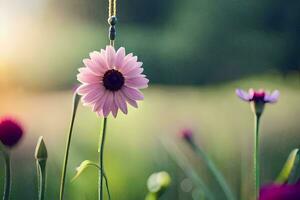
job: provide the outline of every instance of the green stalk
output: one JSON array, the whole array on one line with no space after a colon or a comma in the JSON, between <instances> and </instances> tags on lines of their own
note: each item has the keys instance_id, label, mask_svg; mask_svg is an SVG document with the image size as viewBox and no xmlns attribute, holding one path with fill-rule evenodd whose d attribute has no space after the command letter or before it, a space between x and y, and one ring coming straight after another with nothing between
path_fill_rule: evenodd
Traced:
<instances>
[{"instance_id":1,"label":"green stalk","mask_svg":"<svg viewBox=\"0 0 300 200\"><path fill-rule=\"evenodd\" d=\"M146 197L145 200L158 200L159 199L157 195L157 194L149 192Z\"/></svg>"},{"instance_id":2,"label":"green stalk","mask_svg":"<svg viewBox=\"0 0 300 200\"><path fill-rule=\"evenodd\" d=\"M197 173L193 167L190 164L186 158L181 152L179 148L174 144L172 142L168 142L168 140L162 140L162 143L165 148L165 149L171 157L178 165L191 180L192 180L199 190L201 190L208 200L213 200L215 199L214 195L204 182L202 178Z\"/></svg>"},{"instance_id":3,"label":"green stalk","mask_svg":"<svg viewBox=\"0 0 300 200\"><path fill-rule=\"evenodd\" d=\"M106 175L105 174L104 172L104 177L107 191L108 197L109 200L111 200L111 196L108 183L108 179Z\"/></svg>"},{"instance_id":4,"label":"green stalk","mask_svg":"<svg viewBox=\"0 0 300 200\"><path fill-rule=\"evenodd\" d=\"M44 200L46 185L46 164L48 156L47 149L44 141L42 136L40 136L37 143L35 152L35 156L37 169L38 189L38 199L40 200Z\"/></svg>"},{"instance_id":5,"label":"green stalk","mask_svg":"<svg viewBox=\"0 0 300 200\"><path fill-rule=\"evenodd\" d=\"M68 162L69 152L71 141L72 136L73 128L74 123L80 97L76 92L74 95L73 103L73 107L71 120L70 125L68 137L66 145L64 160L63 165L61 178L60 189L60 200L63 200L64 196L64 192L66 175Z\"/></svg>"},{"instance_id":6,"label":"green stalk","mask_svg":"<svg viewBox=\"0 0 300 200\"><path fill-rule=\"evenodd\" d=\"M3 154L5 162L5 178L4 191L3 200L9 200L10 196L11 186L11 165L10 156L9 152L3 152Z\"/></svg>"},{"instance_id":7,"label":"green stalk","mask_svg":"<svg viewBox=\"0 0 300 200\"><path fill-rule=\"evenodd\" d=\"M202 158L207 165L210 170L218 182L225 194L227 199L230 200L235 200L235 199L232 192L229 187L224 177L220 171L218 169L214 163L202 149L197 146L194 142L190 142L191 145L194 150L198 155L198 156Z\"/></svg>"},{"instance_id":8,"label":"green stalk","mask_svg":"<svg viewBox=\"0 0 300 200\"><path fill-rule=\"evenodd\" d=\"M44 200L46 184L46 160L37 160L36 162L37 166L38 180L38 199L40 200Z\"/></svg>"},{"instance_id":9,"label":"green stalk","mask_svg":"<svg viewBox=\"0 0 300 200\"><path fill-rule=\"evenodd\" d=\"M255 114L255 118L254 133L254 156L253 154L254 173L255 191L255 196L257 200L259 198L260 180L260 162L259 139L259 130L260 120L260 116L259 114Z\"/></svg>"},{"instance_id":10,"label":"green stalk","mask_svg":"<svg viewBox=\"0 0 300 200\"><path fill-rule=\"evenodd\" d=\"M103 120L102 124L101 135L101 142L99 148L100 149L99 156L100 167L99 172L99 191L98 189L99 197L98 195L99 200L103 200L103 185L104 167L104 148L106 132L107 120L106 116Z\"/></svg>"}]
</instances>

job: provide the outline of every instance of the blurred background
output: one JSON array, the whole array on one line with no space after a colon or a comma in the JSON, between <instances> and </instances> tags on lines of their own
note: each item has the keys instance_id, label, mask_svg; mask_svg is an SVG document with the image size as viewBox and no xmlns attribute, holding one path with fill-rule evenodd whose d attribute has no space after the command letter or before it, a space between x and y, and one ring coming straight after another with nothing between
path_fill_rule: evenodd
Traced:
<instances>
[{"instance_id":1,"label":"blurred background","mask_svg":"<svg viewBox=\"0 0 300 200\"><path fill-rule=\"evenodd\" d=\"M106 167L113 199L130 200L142 200L147 192L146 183L147 177L153 172L163 170L169 171L173 179L172 188L161 198L176 200L198 199L197 188L170 157L160 142L162 138L176 143L211 189L222 199L221 190L203 164L178 136L178 130L188 127L194 130L197 141L213 159L224 174L238 199L246 199L249 194L251 157L253 116L248 105L240 101L234 94L235 88L265 88L269 90L277 89L281 91L280 101L274 105L268 105L262 120L261 142L262 180L264 184L271 182L279 172L289 152L294 148L299 147L300 135L299 115L300 87L300 2L295 0L286 2L277 0L247 1L230 0L226 1L208 0L157 0L147 1L134 0L130 1L118 1L118 17L116 47L125 46L128 52L134 52L144 64L145 72L150 80L150 86L145 92L145 101L139 104L140 109L131 109L128 115L119 114L118 118L109 120L106 154ZM82 66L82 59L87 57L89 52L103 48L108 43L107 34L107 0L0 0L0 115L13 115L23 122L26 132L24 139L12 152L13 162L13 199L36 199L36 185L35 164L33 153L38 136L43 134L49 150L48 180L47 199L58 199L59 185L63 154L71 112L72 88L76 81L77 69ZM97 160L97 143L101 121L91 110L80 105L76 121L69 165L66 198L74 200L96 199L97 191L97 171L93 169L89 170L73 183L69 181L75 173L75 168L85 159ZM1 184L3 179L3 166L1 172Z\"/></svg>"}]
</instances>

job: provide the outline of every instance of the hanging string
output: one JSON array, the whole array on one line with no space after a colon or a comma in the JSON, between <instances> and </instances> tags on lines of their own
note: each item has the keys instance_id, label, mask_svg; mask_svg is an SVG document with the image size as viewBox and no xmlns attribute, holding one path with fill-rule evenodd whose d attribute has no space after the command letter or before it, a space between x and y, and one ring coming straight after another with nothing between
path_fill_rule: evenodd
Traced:
<instances>
[{"instance_id":1,"label":"hanging string","mask_svg":"<svg viewBox=\"0 0 300 200\"><path fill-rule=\"evenodd\" d=\"M109 18L113 16L116 16L116 0L109 0Z\"/></svg>"},{"instance_id":2,"label":"hanging string","mask_svg":"<svg viewBox=\"0 0 300 200\"><path fill-rule=\"evenodd\" d=\"M108 22L110 26L109 29L109 35L110 45L114 46L114 42L116 35L116 30L115 26L117 22L116 11L117 9L116 4L116 0L109 0L109 9L108 9L109 11Z\"/></svg>"}]
</instances>

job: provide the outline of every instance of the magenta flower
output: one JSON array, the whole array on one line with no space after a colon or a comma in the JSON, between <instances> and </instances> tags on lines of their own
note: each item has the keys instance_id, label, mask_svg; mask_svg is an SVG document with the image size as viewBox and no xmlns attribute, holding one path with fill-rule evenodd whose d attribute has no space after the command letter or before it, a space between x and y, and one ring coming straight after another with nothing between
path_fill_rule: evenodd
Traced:
<instances>
[{"instance_id":1,"label":"magenta flower","mask_svg":"<svg viewBox=\"0 0 300 200\"><path fill-rule=\"evenodd\" d=\"M179 137L180 137L188 141L191 141L193 138L193 131L191 129L185 128L186 129L182 129L179 133Z\"/></svg>"},{"instance_id":2,"label":"magenta flower","mask_svg":"<svg viewBox=\"0 0 300 200\"><path fill-rule=\"evenodd\" d=\"M250 101L258 102L269 103L273 103L277 102L280 94L278 90L276 90L271 93L267 92L262 89L256 91L253 89L249 89L249 91L247 92L243 90L239 89L237 89L236 92L237 96L241 99L245 101L252 102Z\"/></svg>"},{"instance_id":3,"label":"magenta flower","mask_svg":"<svg viewBox=\"0 0 300 200\"><path fill-rule=\"evenodd\" d=\"M101 49L100 53L96 51L90 53L90 59L84 59L83 62L85 66L84 68L80 68L77 78L82 84L77 90L78 94L82 96L83 105L91 106L94 112L95 112L106 117L111 113L116 118L119 108L125 115L128 112L127 103L137 108L137 101L144 99L143 94L138 89L147 88L149 80L141 73L143 72L142 63L137 61L137 57L132 54L125 55L125 49L122 47L116 51L112 46L107 46L105 50Z\"/></svg>"},{"instance_id":4,"label":"magenta flower","mask_svg":"<svg viewBox=\"0 0 300 200\"><path fill-rule=\"evenodd\" d=\"M258 116L260 116L262 113L264 109L265 103L273 103L277 102L280 94L278 90L276 90L271 93L267 92L262 89L256 91L253 89L249 89L249 91L247 92L243 90L239 89L237 89L236 92L237 96L241 99L248 102L251 102L252 111Z\"/></svg>"},{"instance_id":5,"label":"magenta flower","mask_svg":"<svg viewBox=\"0 0 300 200\"><path fill-rule=\"evenodd\" d=\"M13 119L8 117L5 117L0 119L0 140L5 146L10 147L10 148L14 146L19 142L23 135L24 134L22 126L21 127L20 123Z\"/></svg>"},{"instance_id":6,"label":"magenta flower","mask_svg":"<svg viewBox=\"0 0 300 200\"><path fill-rule=\"evenodd\" d=\"M296 183L298 184L290 185L286 185L288 184L282 185L278 185L274 184L262 187L260 191L260 196L259 200L299 200L300 198L300 183Z\"/></svg>"}]
</instances>

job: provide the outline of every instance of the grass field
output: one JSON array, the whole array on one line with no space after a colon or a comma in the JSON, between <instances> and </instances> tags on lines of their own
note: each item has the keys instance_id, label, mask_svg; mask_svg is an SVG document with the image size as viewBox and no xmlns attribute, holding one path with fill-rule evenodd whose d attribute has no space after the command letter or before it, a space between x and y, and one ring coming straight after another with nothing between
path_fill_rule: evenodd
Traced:
<instances>
[{"instance_id":1,"label":"grass field","mask_svg":"<svg viewBox=\"0 0 300 200\"><path fill-rule=\"evenodd\" d=\"M164 195L163 199L181 200L192 199L189 192L180 191L180 183L185 177L182 172L167 155L160 143L160 137L176 142L202 176L212 188L216 192L220 191L207 170L189 149L177 137L177 131L184 127L191 127L195 132L195 136L200 145L210 154L225 175L237 195L247 195L247 184L241 186L245 189L241 192L240 186L242 172L248 180L251 175L249 168L251 157L253 118L249 105L239 100L235 95L235 88L240 87L246 89L250 87L258 88L263 87L270 90L278 89L282 92L279 102L273 105L267 105L262 121L261 141L262 149L262 178L263 184L269 182L275 178L288 154L294 148L299 147L300 135L300 126L299 122L300 110L300 84L298 79L291 77L284 79L277 76L265 76L257 78L251 78L218 86L196 87L171 87L154 85L145 91L145 101L139 104L140 109L130 109L128 116L120 114L117 119L110 118L108 122L108 133L105 154L106 170L110 180L110 185L113 199L124 200L142 200L146 193L146 180L151 173L158 170L166 170L170 172L173 178L173 183L169 192ZM47 199L58 199L60 173L66 136L70 117L72 95L71 91L60 91L36 92L19 89L1 92L0 107L1 114L11 114L23 121L26 131L26 135L23 141L13 152L13 194L12 199L35 199L32 195L36 189L35 166L33 154L38 135L43 135L49 151L48 182ZM76 121L69 166L68 181L75 173L75 168L85 159L97 160L97 150L99 129L101 120L87 108L80 105ZM97 192L97 173L96 169L90 169L73 183L67 182L66 199L78 200L87 199L95 199ZM1 170L1 181L3 178L3 170ZM240 166L246 166L243 171Z\"/></svg>"}]
</instances>

